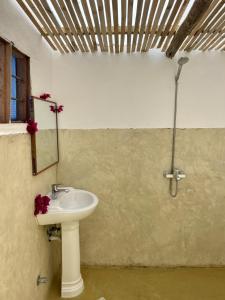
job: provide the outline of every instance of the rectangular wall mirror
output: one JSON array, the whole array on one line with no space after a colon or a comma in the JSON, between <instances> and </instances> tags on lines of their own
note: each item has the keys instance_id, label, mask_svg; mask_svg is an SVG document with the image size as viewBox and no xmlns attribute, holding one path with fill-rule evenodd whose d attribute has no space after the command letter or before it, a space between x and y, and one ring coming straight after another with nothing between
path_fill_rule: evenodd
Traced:
<instances>
[{"instance_id":1,"label":"rectangular wall mirror","mask_svg":"<svg viewBox=\"0 0 225 300\"><path fill-rule=\"evenodd\" d=\"M33 176L38 174L59 162L58 136L57 106L56 102L41 99L36 97L31 97L30 108L30 116L33 121L37 122L37 126L38 130L35 134L31 135L32 158L33 170Z\"/></svg>"}]
</instances>

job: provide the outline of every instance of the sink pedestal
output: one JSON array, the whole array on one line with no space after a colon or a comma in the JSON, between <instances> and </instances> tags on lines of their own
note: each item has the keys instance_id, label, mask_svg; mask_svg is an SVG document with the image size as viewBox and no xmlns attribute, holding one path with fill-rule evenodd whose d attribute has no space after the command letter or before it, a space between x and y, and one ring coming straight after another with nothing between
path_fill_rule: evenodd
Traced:
<instances>
[{"instance_id":1,"label":"sink pedestal","mask_svg":"<svg viewBox=\"0 0 225 300\"><path fill-rule=\"evenodd\" d=\"M56 199L52 199L52 193L47 194L50 199L47 214L39 214L36 216L39 225L48 225L61 224L62 254L62 267L61 296L64 298L72 298L78 296L83 291L84 287L83 280L80 273L80 253L79 230L79 221L87 217L93 213L97 206L99 201L96 195L84 190L75 189L71 187L66 187L67 192L58 190Z\"/></svg>"},{"instance_id":2,"label":"sink pedestal","mask_svg":"<svg viewBox=\"0 0 225 300\"><path fill-rule=\"evenodd\" d=\"M71 298L77 296L83 292L84 286L80 271L80 253L79 230L79 221L74 221L72 222L66 222L61 224L62 244L62 275L61 290L61 294L62 298Z\"/></svg>"}]
</instances>

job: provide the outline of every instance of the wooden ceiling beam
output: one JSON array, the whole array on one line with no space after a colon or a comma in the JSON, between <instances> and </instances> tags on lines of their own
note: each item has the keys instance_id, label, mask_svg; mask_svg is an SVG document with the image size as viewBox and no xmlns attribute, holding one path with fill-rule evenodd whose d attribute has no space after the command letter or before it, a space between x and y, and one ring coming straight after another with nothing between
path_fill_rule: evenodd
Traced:
<instances>
[{"instance_id":1,"label":"wooden ceiling beam","mask_svg":"<svg viewBox=\"0 0 225 300\"><path fill-rule=\"evenodd\" d=\"M218 28L214 29L205 30L198 34L198 36L201 34L206 34L219 33L222 31ZM115 33L115 29L112 25L110 31L108 27L107 26L105 34L108 36L111 34L114 35ZM123 30L121 26L118 26L118 34L121 35L123 34ZM71 32L62 27L63 32L67 35L69 32L73 35L73 31L71 31ZM44 27L42 27L42 29L43 35L48 36L49 36L48 32L46 31ZM95 36L98 34L97 30L94 26L93 28L93 32ZM87 27L88 36L89 35L91 35L91 31L89 27ZM125 35L128 34L128 29L126 26L124 32ZM133 25L132 27L131 34L133 35L135 32ZM60 33L58 32L52 34L55 36L60 36ZM166 34L164 31L162 31L160 35L161 36L165 36ZM81 29L81 35L85 36L85 31L84 33ZM141 32L141 27L140 30L138 32L138 37ZM158 31L157 29L155 32L155 36L158 32ZM143 34L147 34L147 31L144 31ZM100 34L102 35L103 34L100 30ZM168 36L170 34L168 33L167 33ZM32 0L34 1L36 0Z\"/></svg>"},{"instance_id":2,"label":"wooden ceiling beam","mask_svg":"<svg viewBox=\"0 0 225 300\"><path fill-rule=\"evenodd\" d=\"M217 36L218 38L225 32L223 32L225 25L225 19L223 23L222 23L220 27L218 27L218 30L222 32L218 33L215 32L211 34L207 35L206 41L202 41L204 42L201 44L200 50L204 51L205 49L206 51L207 47L211 45L216 39Z\"/></svg>"},{"instance_id":3,"label":"wooden ceiling beam","mask_svg":"<svg viewBox=\"0 0 225 300\"><path fill-rule=\"evenodd\" d=\"M69 48L71 52L74 52L74 50L71 44L70 45L70 41L67 38L65 34L61 28L56 18L50 8L46 0L40 0L48 15L54 25L62 38L62 39L65 43L65 45ZM68 50L67 51L68 53Z\"/></svg>"},{"instance_id":4,"label":"wooden ceiling beam","mask_svg":"<svg viewBox=\"0 0 225 300\"><path fill-rule=\"evenodd\" d=\"M65 53L68 53L69 52L67 48L65 46L63 47L63 43L59 44L57 40L57 36L56 39L52 32L52 28L53 29L50 25L51 25L48 21L43 15L41 10L38 10L41 8L37 5L39 4L40 6L39 0L37 4L36 2L35 5L34 4L31 0L26 0L27 5L28 5L31 10L35 15L41 24L43 24L43 25L45 29L46 30L61 53L67 52ZM58 40L60 41L60 39L58 36ZM55 33L57 32L56 30ZM37 1L33 1L35 2ZM63 48L63 50L61 49Z\"/></svg>"},{"instance_id":5,"label":"wooden ceiling beam","mask_svg":"<svg viewBox=\"0 0 225 300\"><path fill-rule=\"evenodd\" d=\"M218 45L215 49L215 50L219 50L224 47L225 45L225 38L224 41ZM224 49L222 49L222 50L223 50Z\"/></svg>"},{"instance_id":6,"label":"wooden ceiling beam","mask_svg":"<svg viewBox=\"0 0 225 300\"><path fill-rule=\"evenodd\" d=\"M120 48L120 52L123 52L124 50L124 42L125 38L126 24L126 17L127 5L126 1L122 1L121 6L121 33Z\"/></svg>"},{"instance_id":7,"label":"wooden ceiling beam","mask_svg":"<svg viewBox=\"0 0 225 300\"><path fill-rule=\"evenodd\" d=\"M170 28L169 34L166 39L163 45L162 51L164 52L166 51L171 40L174 35L177 31L179 27L179 23L189 3L189 0L184 0L184 1L177 14L176 19L175 19L171 29Z\"/></svg>"},{"instance_id":8,"label":"wooden ceiling beam","mask_svg":"<svg viewBox=\"0 0 225 300\"><path fill-rule=\"evenodd\" d=\"M115 0L112 3L113 12L114 28L115 44L115 52L118 53L119 53L119 44L118 27L118 2L119 1Z\"/></svg>"},{"instance_id":9,"label":"wooden ceiling beam","mask_svg":"<svg viewBox=\"0 0 225 300\"><path fill-rule=\"evenodd\" d=\"M90 37L87 30L85 22L83 18L81 10L77 0L72 0L74 9L77 15L79 22L80 20L81 27L83 31L86 38L88 44L91 51L92 52L94 52L94 46Z\"/></svg>"},{"instance_id":10,"label":"wooden ceiling beam","mask_svg":"<svg viewBox=\"0 0 225 300\"><path fill-rule=\"evenodd\" d=\"M219 24L217 21L215 25L211 26L211 32L207 32L199 35L200 39L198 37L198 41L192 46L190 50L195 50L199 48L201 50L214 38L216 34L221 32L221 31L225 25L225 15L219 22Z\"/></svg>"},{"instance_id":11,"label":"wooden ceiling beam","mask_svg":"<svg viewBox=\"0 0 225 300\"><path fill-rule=\"evenodd\" d=\"M217 8L216 8L205 22L204 24L206 24L204 27L203 32L198 32L187 46L186 46L185 50L190 52L192 50L197 49L200 44L201 44L204 36L204 40L205 39L209 37L211 32L212 33L215 32L217 27L220 25L223 20L225 11L225 9L221 10L217 15L217 13L221 8L222 7L221 4L223 5L222 1ZM183 50L183 46L182 45L181 50Z\"/></svg>"},{"instance_id":12,"label":"wooden ceiling beam","mask_svg":"<svg viewBox=\"0 0 225 300\"><path fill-rule=\"evenodd\" d=\"M50 46L53 50L57 50L57 49L50 39L48 38L50 37L46 36L44 31L37 21L36 20L30 11L27 7L22 0L17 0L17 2L23 10L27 15L31 21L40 33ZM62 54L63 52L62 50L62 52L60 51Z\"/></svg>"},{"instance_id":13,"label":"wooden ceiling beam","mask_svg":"<svg viewBox=\"0 0 225 300\"><path fill-rule=\"evenodd\" d=\"M105 14L103 5L103 1L101 0L97 0L98 13L100 22L101 33L103 37L103 42L105 50L106 51L108 52L108 42L106 34L106 29L105 18Z\"/></svg>"},{"instance_id":14,"label":"wooden ceiling beam","mask_svg":"<svg viewBox=\"0 0 225 300\"><path fill-rule=\"evenodd\" d=\"M175 17L177 14L182 3L182 0L177 0L173 8L173 11L172 11L168 21L167 22L164 32L165 33L162 33L160 40L157 46L157 48L161 48L164 41L166 37L170 32L171 26L172 28L172 24L174 21Z\"/></svg>"},{"instance_id":15,"label":"wooden ceiling beam","mask_svg":"<svg viewBox=\"0 0 225 300\"><path fill-rule=\"evenodd\" d=\"M127 53L134 52L145 52L152 48L160 48L168 57L172 58L178 50L190 51L198 49L202 51L209 50L224 51L225 27L225 0L194 0L189 13L186 13L192 0L168 0L167 2L163 0L138 0L137 3L133 0L51 0L53 8L49 5L49 1L45 0L16 0L21 7L39 31L43 37L54 50L58 50L62 53L67 53L76 51L85 52L101 50L103 52L118 53L124 51L125 45L125 40L127 45L126 49ZM180 20L184 18L184 15L188 15L182 24Z\"/></svg>"},{"instance_id":16,"label":"wooden ceiling beam","mask_svg":"<svg viewBox=\"0 0 225 300\"><path fill-rule=\"evenodd\" d=\"M46 28L47 31L54 41L54 42L57 46L58 49L60 49L62 50L58 50L62 53L66 53L70 52L68 50L62 41L60 37L61 36L56 36L56 37L53 35L57 34L57 30L56 29L49 18L45 10L41 4L39 0L33 0L34 4L32 2L32 6L35 4L41 15L41 16L47 24L48 28ZM33 12L35 12L35 9L32 9Z\"/></svg>"},{"instance_id":17,"label":"wooden ceiling beam","mask_svg":"<svg viewBox=\"0 0 225 300\"><path fill-rule=\"evenodd\" d=\"M146 45L146 49L143 51L148 51L151 47L154 36L156 33L159 21L165 4L165 1L163 0L161 0L158 5L157 11L153 22L153 26L152 26L148 41Z\"/></svg>"},{"instance_id":18,"label":"wooden ceiling beam","mask_svg":"<svg viewBox=\"0 0 225 300\"><path fill-rule=\"evenodd\" d=\"M114 51L113 45L112 32L112 22L110 8L110 1L108 0L104 0L105 7L106 13L106 18L108 34L109 44L110 52L113 53Z\"/></svg>"},{"instance_id":19,"label":"wooden ceiling beam","mask_svg":"<svg viewBox=\"0 0 225 300\"><path fill-rule=\"evenodd\" d=\"M148 19L144 41L143 40L141 51L144 52L147 44L148 38L149 35L151 30L154 17L158 3L158 0L153 0L151 4L151 9Z\"/></svg>"},{"instance_id":20,"label":"wooden ceiling beam","mask_svg":"<svg viewBox=\"0 0 225 300\"><path fill-rule=\"evenodd\" d=\"M100 47L101 51L103 52L107 51L106 50L104 46L102 37L101 32L100 26L99 22L98 17L97 9L95 1L91 1L89 2L92 14L93 19L95 24L95 28L96 28L98 40ZM86 2L87 2L87 0L83 0ZM87 6L87 3L86 4Z\"/></svg>"},{"instance_id":21,"label":"wooden ceiling beam","mask_svg":"<svg viewBox=\"0 0 225 300\"><path fill-rule=\"evenodd\" d=\"M219 44L220 45L224 40L225 36L225 29L222 36L220 33L217 38L217 39L210 43L210 45L209 45L204 49L203 50L203 51L208 50L212 50L217 48Z\"/></svg>"},{"instance_id":22,"label":"wooden ceiling beam","mask_svg":"<svg viewBox=\"0 0 225 300\"><path fill-rule=\"evenodd\" d=\"M157 43L158 40L161 35L162 32L165 26L165 24L168 18L170 12L173 6L174 2L174 0L169 0L169 2L168 3L162 19L159 26L157 34L155 36L153 41L151 45L151 48L154 48Z\"/></svg>"},{"instance_id":23,"label":"wooden ceiling beam","mask_svg":"<svg viewBox=\"0 0 225 300\"><path fill-rule=\"evenodd\" d=\"M128 0L128 19L127 24L128 28L127 39L127 53L130 53L131 51L131 37L132 27L132 23L133 7L133 0Z\"/></svg>"},{"instance_id":24,"label":"wooden ceiling beam","mask_svg":"<svg viewBox=\"0 0 225 300\"><path fill-rule=\"evenodd\" d=\"M66 29L69 29L69 25L59 5L57 1L55 0L51 0L51 2L59 18L63 25ZM78 51L78 48L74 39L74 37L69 31L68 36L68 38L70 42L69 44L68 42L68 47L70 48L71 52ZM72 48L71 46L72 44Z\"/></svg>"},{"instance_id":25,"label":"wooden ceiling beam","mask_svg":"<svg viewBox=\"0 0 225 300\"><path fill-rule=\"evenodd\" d=\"M141 23L138 39L137 49L138 53L141 49L141 46L143 38L143 36L145 32L147 18L150 7L150 0L146 0L144 6L142 18Z\"/></svg>"},{"instance_id":26,"label":"wooden ceiling beam","mask_svg":"<svg viewBox=\"0 0 225 300\"><path fill-rule=\"evenodd\" d=\"M74 24L69 12L69 9L68 9L64 0L58 0L58 2L62 10L69 25L69 29L70 29L72 34L73 34L79 49L80 49L81 52L85 52L84 48L81 42Z\"/></svg>"},{"instance_id":27,"label":"wooden ceiling beam","mask_svg":"<svg viewBox=\"0 0 225 300\"><path fill-rule=\"evenodd\" d=\"M186 38L192 31L199 21L203 15L209 8L213 0L196 0L193 5L188 15L185 20L180 27L174 37L169 47L166 52L166 56L172 59Z\"/></svg>"},{"instance_id":28,"label":"wooden ceiling beam","mask_svg":"<svg viewBox=\"0 0 225 300\"><path fill-rule=\"evenodd\" d=\"M209 8L202 17L199 23L195 26L186 42L186 43L183 44L181 50L185 50L184 49L188 51L188 50L191 46L195 40L195 37L198 36L197 33L201 33L207 26L210 22L211 20L217 13L220 9L222 6L222 2L219 3L219 5L216 4L218 4L218 0L214 0L214 1L210 6ZM218 6L216 7L215 7L216 5Z\"/></svg>"},{"instance_id":29,"label":"wooden ceiling beam","mask_svg":"<svg viewBox=\"0 0 225 300\"><path fill-rule=\"evenodd\" d=\"M143 2L143 0L139 0L137 4L137 9L135 21L135 25L133 37L132 48L132 52L135 52L136 48L137 39L139 31L139 26L141 17Z\"/></svg>"},{"instance_id":30,"label":"wooden ceiling beam","mask_svg":"<svg viewBox=\"0 0 225 300\"><path fill-rule=\"evenodd\" d=\"M89 31L92 41L94 47L94 51L97 51L97 45L94 29L94 25L93 25L89 10L87 5L86 1L81 0L81 5L83 9L86 19L89 29Z\"/></svg>"}]
</instances>

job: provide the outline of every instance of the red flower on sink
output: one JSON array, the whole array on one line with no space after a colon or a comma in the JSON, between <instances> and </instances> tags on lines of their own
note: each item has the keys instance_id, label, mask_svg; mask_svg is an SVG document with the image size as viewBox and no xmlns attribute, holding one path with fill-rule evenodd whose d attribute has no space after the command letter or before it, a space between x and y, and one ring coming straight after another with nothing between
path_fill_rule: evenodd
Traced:
<instances>
[{"instance_id":1,"label":"red flower on sink","mask_svg":"<svg viewBox=\"0 0 225 300\"><path fill-rule=\"evenodd\" d=\"M47 213L48 209L47 207L48 207L50 200L51 199L47 196L41 196L41 194L38 194L35 198L35 205L34 214L35 216L40 213L43 214Z\"/></svg>"}]
</instances>

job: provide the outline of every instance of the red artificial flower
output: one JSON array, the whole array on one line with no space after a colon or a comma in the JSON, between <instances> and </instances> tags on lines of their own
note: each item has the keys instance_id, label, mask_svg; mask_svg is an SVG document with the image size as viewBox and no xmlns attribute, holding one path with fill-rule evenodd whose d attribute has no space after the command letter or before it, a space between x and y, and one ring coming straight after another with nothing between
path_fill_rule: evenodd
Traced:
<instances>
[{"instance_id":1,"label":"red artificial flower","mask_svg":"<svg viewBox=\"0 0 225 300\"><path fill-rule=\"evenodd\" d=\"M63 105L59 105L58 107L53 106L55 105L50 105L50 111L51 111L55 113L57 111L59 113L63 111L63 107L65 107Z\"/></svg>"},{"instance_id":2,"label":"red artificial flower","mask_svg":"<svg viewBox=\"0 0 225 300\"><path fill-rule=\"evenodd\" d=\"M27 125L28 123L26 130L27 128L27 132L32 135L36 132L38 131L37 124L37 123L32 120L28 120Z\"/></svg>"},{"instance_id":3,"label":"red artificial flower","mask_svg":"<svg viewBox=\"0 0 225 300\"><path fill-rule=\"evenodd\" d=\"M56 109L54 105L50 105L50 111L55 113L56 111Z\"/></svg>"},{"instance_id":4,"label":"red artificial flower","mask_svg":"<svg viewBox=\"0 0 225 300\"><path fill-rule=\"evenodd\" d=\"M48 209L47 207L48 207L50 200L51 199L47 196L41 196L41 194L40 194L35 197L35 205L34 214L35 216L40 213L43 214L47 213Z\"/></svg>"},{"instance_id":5,"label":"red artificial flower","mask_svg":"<svg viewBox=\"0 0 225 300\"><path fill-rule=\"evenodd\" d=\"M44 205L48 206L50 201L50 198L47 196L43 196L42 199Z\"/></svg>"},{"instance_id":6,"label":"red artificial flower","mask_svg":"<svg viewBox=\"0 0 225 300\"><path fill-rule=\"evenodd\" d=\"M48 210L47 207L48 206L43 206L41 212L42 214L46 214Z\"/></svg>"},{"instance_id":7,"label":"red artificial flower","mask_svg":"<svg viewBox=\"0 0 225 300\"><path fill-rule=\"evenodd\" d=\"M34 215L37 215L41 210L41 195L40 194L36 196L35 199L35 206Z\"/></svg>"},{"instance_id":8,"label":"red artificial flower","mask_svg":"<svg viewBox=\"0 0 225 300\"><path fill-rule=\"evenodd\" d=\"M44 100L49 99L47 98L51 98L51 95L48 93L44 93L40 95L40 98Z\"/></svg>"},{"instance_id":9,"label":"red artificial flower","mask_svg":"<svg viewBox=\"0 0 225 300\"><path fill-rule=\"evenodd\" d=\"M59 113L63 111L63 107L65 107L63 105L59 105L57 109L58 114Z\"/></svg>"}]
</instances>

